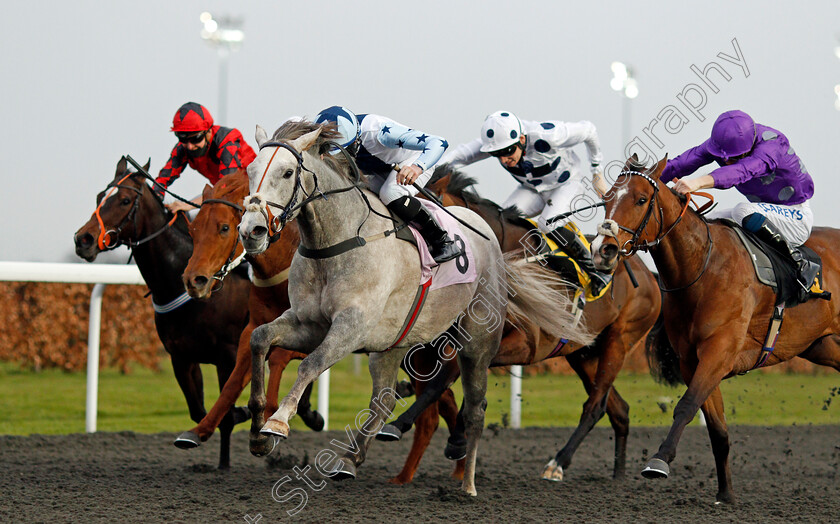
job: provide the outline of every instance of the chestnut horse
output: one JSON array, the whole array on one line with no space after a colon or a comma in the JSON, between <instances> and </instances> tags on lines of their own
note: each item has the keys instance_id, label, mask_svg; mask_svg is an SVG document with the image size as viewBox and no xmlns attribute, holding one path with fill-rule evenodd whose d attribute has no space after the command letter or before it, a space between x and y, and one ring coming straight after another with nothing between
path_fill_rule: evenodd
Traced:
<instances>
[{"instance_id":1,"label":"chestnut horse","mask_svg":"<svg viewBox=\"0 0 840 524\"><path fill-rule=\"evenodd\" d=\"M508 324L499 351L490 366L528 365L563 355L581 379L588 395L578 426L565 445L545 467L543 479L557 481L562 480L564 471L570 464L574 453L587 434L606 412L615 432L614 478L623 477L625 470L626 444L629 427L629 407L614 388L613 383L624 362L626 355L644 343L660 313L660 295L655 278L641 261L634 257L629 261L639 285L635 288L623 264L614 277L613 289L600 299L586 305L583 318L588 328L599 334L594 344L586 347L572 343L567 344L542 332L535 326L519 330ZM519 217L515 211L505 210L468 189L476 183L473 179L441 165L429 185L429 189L439 194L444 205L467 207L481 216L493 230L505 252L525 249L532 254L539 247L533 244L540 238L539 231L529 222ZM459 376L455 359L442 363L446 371L437 375L448 379L434 385L418 382L417 402L395 422L384 429L379 439L392 441L416 423L411 453L402 471L392 482L400 484L411 481L424 451L437 427L437 406L433 404L420 413L430 400ZM410 353L412 369L432 369L437 361L435 352L417 351ZM455 430L447 447L447 457L454 458L461 457L464 438ZM459 463L453 476L459 475L462 467Z\"/></svg>"},{"instance_id":2,"label":"chestnut horse","mask_svg":"<svg viewBox=\"0 0 840 524\"><path fill-rule=\"evenodd\" d=\"M216 403L196 427L181 434L175 441L176 446L183 449L195 448L210 437L224 416L250 381L251 367L250 337L255 328L276 318L289 308L288 287L288 269L299 242L296 225L291 223L282 239L274 244L265 254L245 257L252 269L253 275L248 302L249 322L240 335L235 366ZM209 299L217 287L224 289L224 280L230 269L244 252L236 232L244 209L240 204L248 193L248 178L245 170L240 170L217 183L215 187L206 186L203 192L203 205L189 227L194 244L193 253L183 274L183 284L191 297L203 300ZM272 414L276 410L279 385L283 371L292 359L302 359L306 355L281 349L271 353L269 358L270 378L267 387L267 411ZM324 428L324 418L310 407L311 384L302 397L298 413L305 424L316 432Z\"/></svg>"},{"instance_id":3,"label":"chestnut horse","mask_svg":"<svg viewBox=\"0 0 840 524\"><path fill-rule=\"evenodd\" d=\"M682 431L701 408L705 416L716 465L718 481L717 502L733 502L734 498L728 457L730 446L722 396L719 386L722 380L750 370L758 364L776 299L774 291L757 281L750 257L732 228L720 223L709 222L687 207L687 202L659 180L667 159L663 159L650 169L639 166L630 159L607 197L606 218L592 247L597 268L613 269L621 258L642 249L649 249L666 290L663 309L667 334L679 356L679 368L688 388L675 407L673 423L667 437L641 474L648 478L667 478ZM840 229L814 228L807 245L821 256L823 264L823 288L834 292L831 301L813 300L789 309L774 350L763 364L773 365L799 356L813 362L840 370L840 304L837 293L840 282Z\"/></svg>"},{"instance_id":4,"label":"chestnut horse","mask_svg":"<svg viewBox=\"0 0 840 524\"><path fill-rule=\"evenodd\" d=\"M205 416L202 374L199 363L216 365L219 387L223 388L234 367L239 336L248 321L247 303L249 283L247 277L238 272L230 277L225 288L210 301L192 301L185 295L181 275L192 252L192 242L187 231L187 219L182 213L173 217L156 193L147 183L147 175L129 170L124 156L118 163L115 178L97 198L97 208L87 223L78 230L74 237L76 254L91 263L100 252L126 245L131 249L137 265L149 288L156 311L154 319L159 338L170 355L175 376L188 404L191 419L198 422ZM234 408L232 402L220 415L221 438L219 468L226 469L230 464L230 435L234 425L250 418L246 407Z\"/></svg>"}]
</instances>

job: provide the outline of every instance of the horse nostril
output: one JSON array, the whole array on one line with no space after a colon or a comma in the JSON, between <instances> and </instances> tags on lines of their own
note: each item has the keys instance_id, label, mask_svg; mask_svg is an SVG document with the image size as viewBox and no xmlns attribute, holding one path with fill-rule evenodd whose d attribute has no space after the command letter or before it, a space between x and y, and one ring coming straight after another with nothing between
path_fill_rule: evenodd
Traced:
<instances>
[{"instance_id":1,"label":"horse nostril","mask_svg":"<svg viewBox=\"0 0 840 524\"><path fill-rule=\"evenodd\" d=\"M192 278L192 282L195 288L201 288L204 287L208 282L208 278L204 276L200 275Z\"/></svg>"},{"instance_id":2,"label":"horse nostril","mask_svg":"<svg viewBox=\"0 0 840 524\"><path fill-rule=\"evenodd\" d=\"M616 256L618 252L618 246L611 244L603 244L600 249L600 253L602 257L609 260Z\"/></svg>"},{"instance_id":3,"label":"horse nostril","mask_svg":"<svg viewBox=\"0 0 840 524\"><path fill-rule=\"evenodd\" d=\"M252 229L250 237L255 238L260 238L266 235L268 231L266 227L262 226L257 226Z\"/></svg>"},{"instance_id":4,"label":"horse nostril","mask_svg":"<svg viewBox=\"0 0 840 524\"><path fill-rule=\"evenodd\" d=\"M75 237L75 243L77 247L84 248L90 247L93 243L93 239L92 235L86 233Z\"/></svg>"}]
</instances>

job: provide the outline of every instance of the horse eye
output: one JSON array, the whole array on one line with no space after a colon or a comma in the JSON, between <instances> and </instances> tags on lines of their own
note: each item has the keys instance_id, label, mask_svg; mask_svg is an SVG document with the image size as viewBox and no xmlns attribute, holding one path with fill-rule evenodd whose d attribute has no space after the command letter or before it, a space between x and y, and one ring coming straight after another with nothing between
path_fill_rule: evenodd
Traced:
<instances>
[{"instance_id":1,"label":"horse eye","mask_svg":"<svg viewBox=\"0 0 840 524\"><path fill-rule=\"evenodd\" d=\"M132 201L128 198L126 197L122 199L121 204L121 205L125 206L130 204L131 202Z\"/></svg>"},{"instance_id":2,"label":"horse eye","mask_svg":"<svg viewBox=\"0 0 840 524\"><path fill-rule=\"evenodd\" d=\"M636 205L640 206L645 204L647 202L647 198L645 197L640 197L636 204Z\"/></svg>"},{"instance_id":3,"label":"horse eye","mask_svg":"<svg viewBox=\"0 0 840 524\"><path fill-rule=\"evenodd\" d=\"M283 174L283 178L287 179L291 177L293 174L293 170L289 169Z\"/></svg>"},{"instance_id":4,"label":"horse eye","mask_svg":"<svg viewBox=\"0 0 840 524\"><path fill-rule=\"evenodd\" d=\"M230 228L228 224L222 224L220 228L220 232L224 233L228 232Z\"/></svg>"}]
</instances>

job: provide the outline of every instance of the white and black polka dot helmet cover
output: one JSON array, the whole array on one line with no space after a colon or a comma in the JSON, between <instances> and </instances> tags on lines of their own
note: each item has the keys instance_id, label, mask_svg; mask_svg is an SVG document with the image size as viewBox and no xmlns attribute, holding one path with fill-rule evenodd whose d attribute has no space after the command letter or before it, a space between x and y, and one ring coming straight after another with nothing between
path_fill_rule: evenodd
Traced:
<instances>
[{"instance_id":1,"label":"white and black polka dot helmet cover","mask_svg":"<svg viewBox=\"0 0 840 524\"><path fill-rule=\"evenodd\" d=\"M522 132L521 124L518 118L512 113L508 111L499 111L487 116L481 130L481 137L482 145L480 149L483 152L491 152L500 150L517 142Z\"/></svg>"}]
</instances>

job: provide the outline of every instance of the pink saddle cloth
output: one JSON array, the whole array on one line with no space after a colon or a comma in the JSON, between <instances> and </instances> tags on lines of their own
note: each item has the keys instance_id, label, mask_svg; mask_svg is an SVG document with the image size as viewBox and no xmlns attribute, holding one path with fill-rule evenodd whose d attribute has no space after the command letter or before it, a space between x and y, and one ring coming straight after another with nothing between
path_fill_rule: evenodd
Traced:
<instances>
[{"instance_id":1,"label":"pink saddle cloth","mask_svg":"<svg viewBox=\"0 0 840 524\"><path fill-rule=\"evenodd\" d=\"M439 289L450 285L474 282L477 277L472 249L462 231L463 226L455 219L444 211L434 203L420 199L421 203L425 206L438 222L449 234L458 246L464 249L466 254L438 265L432 257L425 241L418 231L411 227L409 228L416 239L421 263L421 273L420 286L432 279L430 290Z\"/></svg>"}]
</instances>

